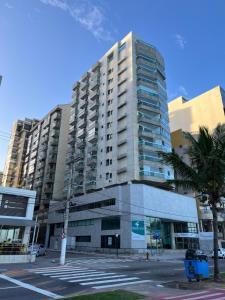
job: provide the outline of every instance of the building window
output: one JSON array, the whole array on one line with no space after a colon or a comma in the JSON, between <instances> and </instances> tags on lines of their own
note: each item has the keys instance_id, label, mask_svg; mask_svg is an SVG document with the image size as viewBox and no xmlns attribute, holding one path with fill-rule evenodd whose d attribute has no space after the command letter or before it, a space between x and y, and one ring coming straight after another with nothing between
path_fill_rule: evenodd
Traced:
<instances>
[{"instance_id":1,"label":"building window","mask_svg":"<svg viewBox=\"0 0 225 300\"><path fill-rule=\"evenodd\" d=\"M113 111L111 110L107 112L107 115L108 117L112 115L113 113Z\"/></svg>"},{"instance_id":2,"label":"building window","mask_svg":"<svg viewBox=\"0 0 225 300\"><path fill-rule=\"evenodd\" d=\"M120 229L120 217L116 216L117 217L111 217L103 218L101 224L101 230L116 230Z\"/></svg>"},{"instance_id":3,"label":"building window","mask_svg":"<svg viewBox=\"0 0 225 300\"><path fill-rule=\"evenodd\" d=\"M118 51L120 52L126 48L126 42L125 42L119 46Z\"/></svg>"},{"instance_id":4,"label":"building window","mask_svg":"<svg viewBox=\"0 0 225 300\"><path fill-rule=\"evenodd\" d=\"M110 89L107 91L107 92L109 96L112 92L113 94L113 89L114 88Z\"/></svg>"},{"instance_id":5,"label":"building window","mask_svg":"<svg viewBox=\"0 0 225 300\"><path fill-rule=\"evenodd\" d=\"M111 53L108 57L108 63L112 61L113 59L113 53Z\"/></svg>"},{"instance_id":6,"label":"building window","mask_svg":"<svg viewBox=\"0 0 225 300\"><path fill-rule=\"evenodd\" d=\"M113 100L114 99L109 99L107 102L108 105L112 104Z\"/></svg>"},{"instance_id":7,"label":"building window","mask_svg":"<svg viewBox=\"0 0 225 300\"><path fill-rule=\"evenodd\" d=\"M179 222L180 223L174 223L174 232L177 233L198 233L198 231L196 223L190 223L192 222L186 223L188 222L183 223Z\"/></svg>"},{"instance_id":8,"label":"building window","mask_svg":"<svg viewBox=\"0 0 225 300\"><path fill-rule=\"evenodd\" d=\"M107 140L111 140L112 138L112 134L107 134L106 138L107 136Z\"/></svg>"},{"instance_id":9,"label":"building window","mask_svg":"<svg viewBox=\"0 0 225 300\"><path fill-rule=\"evenodd\" d=\"M108 122L107 124L107 128L111 128L112 126L112 122Z\"/></svg>"},{"instance_id":10,"label":"building window","mask_svg":"<svg viewBox=\"0 0 225 300\"><path fill-rule=\"evenodd\" d=\"M76 236L76 242L91 242L91 236Z\"/></svg>"},{"instance_id":11,"label":"building window","mask_svg":"<svg viewBox=\"0 0 225 300\"><path fill-rule=\"evenodd\" d=\"M108 71L108 75L109 75L113 72L113 68L110 68Z\"/></svg>"},{"instance_id":12,"label":"building window","mask_svg":"<svg viewBox=\"0 0 225 300\"><path fill-rule=\"evenodd\" d=\"M106 153L112 152L112 146L107 146L106 149Z\"/></svg>"},{"instance_id":13,"label":"building window","mask_svg":"<svg viewBox=\"0 0 225 300\"><path fill-rule=\"evenodd\" d=\"M112 173L107 172L106 175L106 180L111 179L112 179Z\"/></svg>"},{"instance_id":14,"label":"building window","mask_svg":"<svg viewBox=\"0 0 225 300\"><path fill-rule=\"evenodd\" d=\"M112 165L112 159L107 159L106 162L106 166Z\"/></svg>"},{"instance_id":15,"label":"building window","mask_svg":"<svg viewBox=\"0 0 225 300\"><path fill-rule=\"evenodd\" d=\"M108 85L112 83L113 82L113 78L109 78L111 79L108 79Z\"/></svg>"}]
</instances>

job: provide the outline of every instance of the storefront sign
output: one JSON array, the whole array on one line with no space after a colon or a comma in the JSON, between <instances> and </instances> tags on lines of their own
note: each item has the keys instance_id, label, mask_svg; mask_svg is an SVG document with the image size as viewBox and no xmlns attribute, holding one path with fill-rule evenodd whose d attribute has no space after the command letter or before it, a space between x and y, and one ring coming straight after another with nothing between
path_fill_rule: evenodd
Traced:
<instances>
[{"instance_id":1,"label":"storefront sign","mask_svg":"<svg viewBox=\"0 0 225 300\"><path fill-rule=\"evenodd\" d=\"M145 240L145 228L144 221L135 220L137 221L132 221L132 240Z\"/></svg>"},{"instance_id":2,"label":"storefront sign","mask_svg":"<svg viewBox=\"0 0 225 300\"><path fill-rule=\"evenodd\" d=\"M197 238L200 236L196 233L174 233L175 238L176 237L191 238Z\"/></svg>"}]
</instances>

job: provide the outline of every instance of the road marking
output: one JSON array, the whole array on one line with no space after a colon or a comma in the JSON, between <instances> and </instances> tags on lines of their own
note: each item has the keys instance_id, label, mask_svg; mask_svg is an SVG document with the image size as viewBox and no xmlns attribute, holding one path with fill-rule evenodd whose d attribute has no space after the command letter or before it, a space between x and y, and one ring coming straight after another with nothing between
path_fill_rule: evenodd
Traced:
<instances>
[{"instance_id":1,"label":"road marking","mask_svg":"<svg viewBox=\"0 0 225 300\"><path fill-rule=\"evenodd\" d=\"M41 275L50 276L61 275L65 274L66 276L66 274L70 275L70 273L79 273L84 272L82 273L89 271L88 269L82 270L84 269L79 269L81 270L72 270L68 271L67 269L67 271L63 271L54 273L41 273ZM91 269L90 271L92 271Z\"/></svg>"},{"instance_id":2,"label":"road marking","mask_svg":"<svg viewBox=\"0 0 225 300\"><path fill-rule=\"evenodd\" d=\"M81 283L81 285L89 285L100 284L105 283L116 282L125 281L129 281L139 279L138 277L130 277L130 278L114 279L110 280L106 280L94 281L86 283Z\"/></svg>"},{"instance_id":3,"label":"road marking","mask_svg":"<svg viewBox=\"0 0 225 300\"><path fill-rule=\"evenodd\" d=\"M43 289L38 288L34 286L23 282L18 280L2 274L0 274L0 278L4 279L17 285L26 289L28 289L51 298L55 299L59 299L64 298L61 296L56 294Z\"/></svg>"},{"instance_id":4,"label":"road marking","mask_svg":"<svg viewBox=\"0 0 225 300\"><path fill-rule=\"evenodd\" d=\"M33 271L39 271L50 270L48 271L52 270L55 271L53 270L62 269L67 269L72 267L70 266L59 266L55 267L51 267L39 268L28 269L26 270Z\"/></svg>"},{"instance_id":5,"label":"road marking","mask_svg":"<svg viewBox=\"0 0 225 300\"><path fill-rule=\"evenodd\" d=\"M88 275L84 275L78 276L80 275L76 276L77 275L65 278L59 278L60 280L64 280L73 279L87 277L85 278L89 277L93 277L103 275L101 276L108 274L116 274L114 273L109 273L101 272L97 272L94 274Z\"/></svg>"},{"instance_id":6,"label":"road marking","mask_svg":"<svg viewBox=\"0 0 225 300\"><path fill-rule=\"evenodd\" d=\"M67 278L73 276L79 277L82 276L88 276L90 273L90 275L98 273L97 274L102 273L103 272L95 271L90 272L86 273L88 272L83 273L85 272L79 273L75 273L64 275L63 274L59 275L49 276L52 278Z\"/></svg>"},{"instance_id":7,"label":"road marking","mask_svg":"<svg viewBox=\"0 0 225 300\"><path fill-rule=\"evenodd\" d=\"M178 296L173 296L163 298L166 300L173 299L174 299L182 297L186 297L193 296L197 295L204 294L208 293L207 289L206 291L197 292L193 293L186 294L182 294Z\"/></svg>"},{"instance_id":8,"label":"road marking","mask_svg":"<svg viewBox=\"0 0 225 300\"><path fill-rule=\"evenodd\" d=\"M104 279L113 278L126 277L126 275L118 275L110 276L112 275L108 276L105 276L101 275L101 277L97 277L93 278L96 280L97 279ZM84 279L79 279L68 281L72 283L78 282L81 282L90 281L94 279L92 278L88 278Z\"/></svg>"},{"instance_id":9,"label":"road marking","mask_svg":"<svg viewBox=\"0 0 225 300\"><path fill-rule=\"evenodd\" d=\"M7 287L1 287L0 290L9 289L20 288L20 286L11 286Z\"/></svg>"},{"instance_id":10,"label":"road marking","mask_svg":"<svg viewBox=\"0 0 225 300\"><path fill-rule=\"evenodd\" d=\"M45 273L47 274L50 273L48 274L53 273L51 274L55 273L66 272L78 270L78 271L81 270L87 270L87 268L71 268L69 269L62 269L51 271L47 270L39 271L35 271L36 274L40 274Z\"/></svg>"},{"instance_id":11,"label":"road marking","mask_svg":"<svg viewBox=\"0 0 225 300\"><path fill-rule=\"evenodd\" d=\"M151 282L151 280L139 280L141 281L129 282L121 283L109 285L100 286L92 287L95 289L99 289L108 288L122 286L131 285L143 283Z\"/></svg>"},{"instance_id":12,"label":"road marking","mask_svg":"<svg viewBox=\"0 0 225 300\"><path fill-rule=\"evenodd\" d=\"M214 294L210 294L206 295L208 294L204 295L195 297L187 298L184 299L186 300L193 300L202 299L206 299L206 296L208 298L209 296L210 298L216 296L221 296L224 294L218 293L212 293ZM212 298L215 300L216 300L216 298Z\"/></svg>"},{"instance_id":13,"label":"road marking","mask_svg":"<svg viewBox=\"0 0 225 300\"><path fill-rule=\"evenodd\" d=\"M54 278L61 277L59 278L64 277L69 277L73 275L80 275L91 274L99 271L93 270L89 270L88 274L86 271L74 272L70 273L66 273L58 274L59 275L53 274L55 275L49 274L51 275L50 277Z\"/></svg>"}]
</instances>

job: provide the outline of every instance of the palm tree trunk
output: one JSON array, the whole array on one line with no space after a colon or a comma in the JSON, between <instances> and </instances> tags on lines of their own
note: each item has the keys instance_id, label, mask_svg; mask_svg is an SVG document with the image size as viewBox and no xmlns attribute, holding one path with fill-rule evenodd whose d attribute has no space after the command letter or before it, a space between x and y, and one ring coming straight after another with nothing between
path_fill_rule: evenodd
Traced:
<instances>
[{"instance_id":1,"label":"palm tree trunk","mask_svg":"<svg viewBox=\"0 0 225 300\"><path fill-rule=\"evenodd\" d=\"M217 210L216 206L214 206L212 207L213 221L213 226L214 238L213 242L214 250L214 280L218 280L219 278L219 274L218 257L218 221Z\"/></svg>"}]
</instances>

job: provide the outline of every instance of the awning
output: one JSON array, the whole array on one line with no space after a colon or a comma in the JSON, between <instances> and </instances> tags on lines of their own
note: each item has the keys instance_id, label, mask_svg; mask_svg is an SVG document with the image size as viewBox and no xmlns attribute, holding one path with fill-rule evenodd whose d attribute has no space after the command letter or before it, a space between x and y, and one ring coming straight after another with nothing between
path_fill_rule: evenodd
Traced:
<instances>
[{"instance_id":1,"label":"awning","mask_svg":"<svg viewBox=\"0 0 225 300\"><path fill-rule=\"evenodd\" d=\"M12 218L6 218L0 217L0 226L3 225L20 226L30 226L34 227L35 225L35 221L31 220L22 219Z\"/></svg>"}]
</instances>

